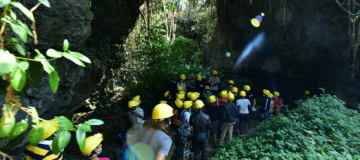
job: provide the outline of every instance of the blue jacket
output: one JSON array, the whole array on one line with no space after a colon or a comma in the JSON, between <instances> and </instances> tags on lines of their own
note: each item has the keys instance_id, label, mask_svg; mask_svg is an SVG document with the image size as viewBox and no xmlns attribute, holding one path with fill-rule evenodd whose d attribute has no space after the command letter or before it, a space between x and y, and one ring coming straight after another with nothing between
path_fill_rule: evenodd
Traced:
<instances>
[{"instance_id":1,"label":"blue jacket","mask_svg":"<svg viewBox=\"0 0 360 160\"><path fill-rule=\"evenodd\" d=\"M264 101L264 105L263 109L264 107L264 111L269 111L270 107L270 104L272 100L271 98L267 96Z\"/></svg>"}]
</instances>

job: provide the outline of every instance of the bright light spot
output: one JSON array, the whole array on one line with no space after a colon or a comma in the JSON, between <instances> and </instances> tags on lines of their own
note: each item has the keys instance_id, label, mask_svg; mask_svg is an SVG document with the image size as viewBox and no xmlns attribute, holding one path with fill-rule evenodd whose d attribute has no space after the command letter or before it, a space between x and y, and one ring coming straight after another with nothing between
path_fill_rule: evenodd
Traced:
<instances>
[{"instance_id":1,"label":"bright light spot","mask_svg":"<svg viewBox=\"0 0 360 160\"><path fill-rule=\"evenodd\" d=\"M244 59L250 54L253 49L259 47L262 42L263 41L265 37L265 33L263 32L261 32L253 41L248 44L238 59L234 67L235 68L237 68Z\"/></svg>"},{"instance_id":2,"label":"bright light spot","mask_svg":"<svg viewBox=\"0 0 360 160\"><path fill-rule=\"evenodd\" d=\"M261 16L264 16L266 14L262 13L261 12Z\"/></svg>"},{"instance_id":3,"label":"bright light spot","mask_svg":"<svg viewBox=\"0 0 360 160\"><path fill-rule=\"evenodd\" d=\"M260 26L260 22L256 19L254 17L251 21L252 25L255 27L259 27Z\"/></svg>"},{"instance_id":4,"label":"bright light spot","mask_svg":"<svg viewBox=\"0 0 360 160\"><path fill-rule=\"evenodd\" d=\"M255 19L257 19L261 24L262 20L262 16L260 15L256 16Z\"/></svg>"},{"instance_id":5,"label":"bright light spot","mask_svg":"<svg viewBox=\"0 0 360 160\"><path fill-rule=\"evenodd\" d=\"M226 54L226 57L230 57L231 55L230 51L229 53L228 51Z\"/></svg>"}]
</instances>

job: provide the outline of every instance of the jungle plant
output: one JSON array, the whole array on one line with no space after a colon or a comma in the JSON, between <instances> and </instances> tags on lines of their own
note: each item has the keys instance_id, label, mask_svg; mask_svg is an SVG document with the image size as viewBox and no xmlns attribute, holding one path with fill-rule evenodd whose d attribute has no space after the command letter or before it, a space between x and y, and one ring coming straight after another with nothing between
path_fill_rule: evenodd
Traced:
<instances>
[{"instance_id":1,"label":"jungle plant","mask_svg":"<svg viewBox=\"0 0 360 160\"><path fill-rule=\"evenodd\" d=\"M45 54L52 59L49 59L42 54L39 50L35 49L37 54L34 58L24 57L26 56L24 48L19 44L19 40L14 37L8 37L13 33L9 32L5 32L6 25L10 25L11 30L26 44L28 36L33 36L35 44L37 43L35 27L35 20L32 12L40 5L43 4L48 7L50 7L48 0L40 0L38 4L33 7L30 11L21 4L21 3L9 0L2 0L0 3L0 8L2 8L1 17L2 25L0 35L1 44L0 55L0 76L9 83L8 87L6 89L7 93L5 99L5 103L2 108L2 114L0 122L0 137L3 138L14 139L25 131L28 127L27 117L31 115L32 123L32 128L27 137L30 144L36 146L41 139L44 132L44 129L39 122L44 121L54 126L54 124L44 119L40 118L35 107L29 106L24 108L20 102L20 96L15 95L15 91L21 92L25 85L27 78L26 70L30 67L28 61L32 61L41 63L45 72L49 74L49 81L51 90L54 94L57 91L60 79L56 70L49 62L56 59L63 57L85 68L84 62L91 63L87 57L80 53L68 50L69 46L69 42L64 39L63 51L58 51L54 49L48 49ZM85 144L86 132L91 132L91 125L102 125L103 121L95 119L88 120L84 123L74 126L72 122L62 115L58 117L54 117L58 122L60 126L55 126L57 129L52 146L53 153L57 154L68 145L71 137L70 131L76 131L76 138L81 150L84 150ZM33 22L32 27L35 30L31 31L22 21L18 20L14 10L16 8L18 9ZM16 123L15 116L20 109L28 114L26 118ZM14 45L20 55L10 52L9 49ZM0 154L11 159L11 157L0 151Z\"/></svg>"},{"instance_id":2,"label":"jungle plant","mask_svg":"<svg viewBox=\"0 0 360 160\"><path fill-rule=\"evenodd\" d=\"M269 121L265 121L254 130L251 137L243 137L237 138L230 143L225 143L223 148L216 151L214 159L360 159L360 127L357 123L360 119L360 114L355 110L347 109L344 105L345 103L336 96L323 93L319 96L315 96L309 99L297 101L298 108L289 112L287 117L281 114L276 118L272 117Z\"/></svg>"}]
</instances>

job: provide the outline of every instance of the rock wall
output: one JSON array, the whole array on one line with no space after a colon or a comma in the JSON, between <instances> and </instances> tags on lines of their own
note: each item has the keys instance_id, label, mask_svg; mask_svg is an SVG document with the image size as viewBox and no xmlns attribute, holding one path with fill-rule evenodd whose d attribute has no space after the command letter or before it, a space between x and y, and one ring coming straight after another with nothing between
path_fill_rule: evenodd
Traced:
<instances>
[{"instance_id":1,"label":"rock wall","mask_svg":"<svg viewBox=\"0 0 360 160\"><path fill-rule=\"evenodd\" d=\"M48 48L53 48L61 51L64 39L68 39L70 43L69 50L78 51L85 54L91 59L93 63L85 68L78 66L70 61L63 58L51 62L56 68L58 72L60 80L58 91L53 95L50 89L47 73L43 70L40 63L30 63L30 68L28 72L28 81L22 92L16 93L22 97L22 102L23 106L32 106L36 107L39 113L40 117L47 119L57 116L64 115L71 119L74 112L94 91L95 87L100 81L104 72L112 66L97 62L102 61L104 57L116 61L115 53L119 48L114 44L121 44L124 39L134 26L139 14L139 8L144 0L109 0L105 1L99 0L51 0L51 9L41 5L34 13L39 44L34 46L32 39L26 46L27 51L32 53L32 56L36 55L32 49L39 49L44 54ZM26 132L14 140L0 139L0 150L13 156L17 159L22 159L24 146L28 144ZM0 79L0 97L1 108L4 102L6 82ZM24 6L30 8L39 2L37 0L26 0ZM25 118L26 114L20 110L16 117L17 121ZM28 127L28 131L32 128Z\"/></svg>"},{"instance_id":2,"label":"rock wall","mask_svg":"<svg viewBox=\"0 0 360 160\"><path fill-rule=\"evenodd\" d=\"M289 103L304 97L304 91L307 90L314 94L320 93L319 87L324 87L327 93L334 94L344 100L349 107L356 107L360 97L360 87L358 82L359 78L358 74L352 79L351 74L352 56L349 52L349 22L347 13L338 6L335 1L321 0L316 1L310 0L276 1L254 1L251 5L248 0L234 0L232 1L221 1L217 3L219 18L219 28L216 36L206 49L204 58L206 63L216 69L222 70L224 74L239 78L240 77L251 79L255 82L254 90L259 98L263 88L280 91L284 99ZM261 48L252 52L248 58L242 63L238 69L234 69L234 64L241 54L246 45L257 35L264 30L266 36ZM250 20L263 12L265 13L259 29L251 25ZM229 51L233 54L229 59L224 54ZM222 41L225 43L218 43Z\"/></svg>"}]
</instances>

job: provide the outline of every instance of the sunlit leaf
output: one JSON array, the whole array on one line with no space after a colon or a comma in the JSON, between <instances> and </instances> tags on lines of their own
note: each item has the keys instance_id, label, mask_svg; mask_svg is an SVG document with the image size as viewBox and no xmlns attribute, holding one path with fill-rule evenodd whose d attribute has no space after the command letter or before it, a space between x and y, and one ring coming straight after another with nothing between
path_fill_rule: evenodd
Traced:
<instances>
[{"instance_id":1,"label":"sunlit leaf","mask_svg":"<svg viewBox=\"0 0 360 160\"><path fill-rule=\"evenodd\" d=\"M24 70L27 70L29 67L29 62L26 60L21 61L19 64L18 62L18 66Z\"/></svg>"},{"instance_id":2,"label":"sunlit leaf","mask_svg":"<svg viewBox=\"0 0 360 160\"><path fill-rule=\"evenodd\" d=\"M31 118L32 116L32 122L37 125L39 124L39 118L38 113L35 107L29 106L28 107L28 111L32 114Z\"/></svg>"},{"instance_id":3,"label":"sunlit leaf","mask_svg":"<svg viewBox=\"0 0 360 160\"><path fill-rule=\"evenodd\" d=\"M15 46L19 53L23 56L27 55L26 54L25 51L21 45L17 44Z\"/></svg>"},{"instance_id":4,"label":"sunlit leaf","mask_svg":"<svg viewBox=\"0 0 360 160\"><path fill-rule=\"evenodd\" d=\"M69 43L67 39L65 39L63 43L63 48L64 52L68 51L69 45Z\"/></svg>"},{"instance_id":5,"label":"sunlit leaf","mask_svg":"<svg viewBox=\"0 0 360 160\"><path fill-rule=\"evenodd\" d=\"M59 146L59 142L58 144L59 140L59 134L56 134L53 140L52 145L52 150L53 154L57 155L60 151Z\"/></svg>"},{"instance_id":6,"label":"sunlit leaf","mask_svg":"<svg viewBox=\"0 0 360 160\"><path fill-rule=\"evenodd\" d=\"M66 129L73 129L73 124L69 119L64 116L60 116L60 117L55 116L55 118L58 122L61 128L62 127Z\"/></svg>"},{"instance_id":7,"label":"sunlit leaf","mask_svg":"<svg viewBox=\"0 0 360 160\"><path fill-rule=\"evenodd\" d=\"M26 32L28 35L33 36L33 33L31 31L28 27L28 26L25 25L25 24L18 20L17 22L19 23L22 28L23 26L23 28Z\"/></svg>"},{"instance_id":8,"label":"sunlit leaf","mask_svg":"<svg viewBox=\"0 0 360 160\"><path fill-rule=\"evenodd\" d=\"M23 120L15 124L14 128L13 128L8 137L9 139L13 139L17 137L22 133L28 128L28 124L27 121Z\"/></svg>"},{"instance_id":9,"label":"sunlit leaf","mask_svg":"<svg viewBox=\"0 0 360 160\"><path fill-rule=\"evenodd\" d=\"M0 3L0 8L4 8L5 6L11 2L11 0L1 0Z\"/></svg>"},{"instance_id":10,"label":"sunlit leaf","mask_svg":"<svg viewBox=\"0 0 360 160\"><path fill-rule=\"evenodd\" d=\"M105 123L101 120L95 119L91 119L87 121L86 120L85 124L92 125L101 125Z\"/></svg>"},{"instance_id":11,"label":"sunlit leaf","mask_svg":"<svg viewBox=\"0 0 360 160\"><path fill-rule=\"evenodd\" d=\"M28 140L31 145L36 146L37 146L39 142L40 142L42 137L44 133L44 129L40 126L37 126L33 128L33 130L32 128L28 134Z\"/></svg>"},{"instance_id":12,"label":"sunlit leaf","mask_svg":"<svg viewBox=\"0 0 360 160\"><path fill-rule=\"evenodd\" d=\"M68 144L70 142L71 136L70 132L67 130L60 129L58 142L59 150L61 150L65 148Z\"/></svg>"},{"instance_id":13,"label":"sunlit leaf","mask_svg":"<svg viewBox=\"0 0 360 160\"><path fill-rule=\"evenodd\" d=\"M41 64L43 65L43 69L49 74L51 74L54 70L53 66L47 61L42 61Z\"/></svg>"},{"instance_id":14,"label":"sunlit leaf","mask_svg":"<svg viewBox=\"0 0 360 160\"><path fill-rule=\"evenodd\" d=\"M18 2L11 2L11 5L15 6L17 8L23 12L21 13L24 13L31 21L35 22L35 20L32 13L20 3Z\"/></svg>"},{"instance_id":15,"label":"sunlit leaf","mask_svg":"<svg viewBox=\"0 0 360 160\"><path fill-rule=\"evenodd\" d=\"M76 136L77 142L82 152L83 150L84 152L85 147L85 143L86 133L82 128L79 128L76 132Z\"/></svg>"},{"instance_id":16,"label":"sunlit leaf","mask_svg":"<svg viewBox=\"0 0 360 160\"><path fill-rule=\"evenodd\" d=\"M54 69L54 71L50 73L52 74L49 75L49 81L52 92L55 94L56 90L57 91L59 83L60 80L58 76L58 72Z\"/></svg>"},{"instance_id":17,"label":"sunlit leaf","mask_svg":"<svg viewBox=\"0 0 360 160\"><path fill-rule=\"evenodd\" d=\"M11 54L7 51L1 50L0 48L0 69L1 67L0 72L0 76L4 75L9 73L14 70L16 65L17 65L15 56L12 54Z\"/></svg>"},{"instance_id":18,"label":"sunlit leaf","mask_svg":"<svg viewBox=\"0 0 360 160\"><path fill-rule=\"evenodd\" d=\"M25 43L27 42L27 38L28 36L25 29L21 26L16 24L10 23L9 22L11 29L12 27L12 29Z\"/></svg>"},{"instance_id":19,"label":"sunlit leaf","mask_svg":"<svg viewBox=\"0 0 360 160\"><path fill-rule=\"evenodd\" d=\"M53 49L48 49L46 53L47 55L48 56L54 58L61 58L62 57L61 52L59 52Z\"/></svg>"},{"instance_id":20,"label":"sunlit leaf","mask_svg":"<svg viewBox=\"0 0 360 160\"><path fill-rule=\"evenodd\" d=\"M26 71L24 70L20 67L16 67L16 69L12 72L11 73L10 77L10 81L12 85L15 90L20 92L23 88L25 86L26 80Z\"/></svg>"},{"instance_id":21,"label":"sunlit leaf","mask_svg":"<svg viewBox=\"0 0 360 160\"><path fill-rule=\"evenodd\" d=\"M69 51L71 54L72 55L77 58L87 63L91 63L90 59L88 58L84 55L80 53L76 52Z\"/></svg>"},{"instance_id":22,"label":"sunlit leaf","mask_svg":"<svg viewBox=\"0 0 360 160\"><path fill-rule=\"evenodd\" d=\"M67 53L64 52L63 55L64 57L70 60L76 64L82 66L82 67L86 67L83 62L82 62L76 57L71 54Z\"/></svg>"},{"instance_id":23,"label":"sunlit leaf","mask_svg":"<svg viewBox=\"0 0 360 160\"><path fill-rule=\"evenodd\" d=\"M43 4L48 7L50 8L50 4L48 0L38 0L43 3L41 4Z\"/></svg>"}]
</instances>

